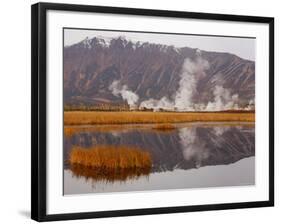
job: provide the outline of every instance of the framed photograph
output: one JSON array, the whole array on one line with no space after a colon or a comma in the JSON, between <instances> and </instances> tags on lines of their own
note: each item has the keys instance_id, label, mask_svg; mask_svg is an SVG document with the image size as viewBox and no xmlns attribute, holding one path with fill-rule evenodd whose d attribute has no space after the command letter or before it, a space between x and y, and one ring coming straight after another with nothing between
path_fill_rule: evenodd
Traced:
<instances>
[{"instance_id":1,"label":"framed photograph","mask_svg":"<svg viewBox=\"0 0 281 224\"><path fill-rule=\"evenodd\" d=\"M44 3L32 5L32 214L32 220L45 221L199 211L274 206L274 18L142 9Z\"/></svg>"}]
</instances>

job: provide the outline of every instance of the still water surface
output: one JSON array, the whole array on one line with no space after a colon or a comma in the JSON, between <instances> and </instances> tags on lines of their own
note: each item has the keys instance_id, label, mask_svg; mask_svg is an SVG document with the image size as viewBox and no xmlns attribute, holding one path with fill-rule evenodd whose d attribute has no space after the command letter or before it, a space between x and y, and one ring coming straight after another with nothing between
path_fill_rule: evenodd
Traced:
<instances>
[{"instance_id":1,"label":"still water surface","mask_svg":"<svg viewBox=\"0 0 281 224\"><path fill-rule=\"evenodd\" d=\"M65 135L64 140L64 194L76 194L153 190L217 187L255 185L255 131L254 124L250 123L229 124L229 123L190 123L188 124L178 124L176 129L165 131L154 130L152 126L148 125L94 126L88 126L84 128L78 127L72 127L78 129L70 135ZM107 144L116 145L136 146L151 153L153 163L150 172L143 175L139 174L134 178L129 178L125 180L97 180L88 176L88 171L78 172L70 168L67 162L72 146L90 147Z\"/></svg>"}]
</instances>

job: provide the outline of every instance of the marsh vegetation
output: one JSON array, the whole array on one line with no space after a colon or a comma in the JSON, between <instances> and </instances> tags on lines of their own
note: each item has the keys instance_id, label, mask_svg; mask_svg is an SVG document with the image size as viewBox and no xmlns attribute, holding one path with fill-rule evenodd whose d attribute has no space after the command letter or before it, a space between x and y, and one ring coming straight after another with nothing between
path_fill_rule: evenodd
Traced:
<instances>
[{"instance_id":1,"label":"marsh vegetation","mask_svg":"<svg viewBox=\"0 0 281 224\"><path fill-rule=\"evenodd\" d=\"M141 149L137 147L127 146L100 145L95 147L89 148L76 147L74 146L71 151L69 159L70 164L75 165L80 165L88 167L97 168L101 168L105 170L114 170L131 169L135 169L150 168L152 164L151 156L148 152Z\"/></svg>"},{"instance_id":2,"label":"marsh vegetation","mask_svg":"<svg viewBox=\"0 0 281 224\"><path fill-rule=\"evenodd\" d=\"M193 122L223 122L227 121L229 122L233 121L240 122L244 121L249 122L255 122L255 113L251 112L186 112L147 112L135 111L111 112L89 111L91 112L83 111L68 111L64 113L64 125L83 125L106 124L135 124L158 123L170 123Z\"/></svg>"}]
</instances>

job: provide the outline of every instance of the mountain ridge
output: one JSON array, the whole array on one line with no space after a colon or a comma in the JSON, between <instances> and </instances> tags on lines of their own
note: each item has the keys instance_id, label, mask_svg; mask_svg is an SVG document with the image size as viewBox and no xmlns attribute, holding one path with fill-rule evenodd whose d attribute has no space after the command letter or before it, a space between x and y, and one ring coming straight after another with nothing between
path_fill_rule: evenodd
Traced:
<instances>
[{"instance_id":1,"label":"mountain ridge","mask_svg":"<svg viewBox=\"0 0 281 224\"><path fill-rule=\"evenodd\" d=\"M87 38L78 43L64 47L64 100L66 104L82 104L97 105L103 103L115 104L124 103L124 99L120 96L116 96L108 89L114 80L118 80L122 85L126 85L129 90L137 94L140 102L151 99L159 99L166 97L171 100L177 91L180 83L183 64L187 58L194 62L198 56L198 51L200 51L200 57L207 61L209 66L205 71L195 75L199 78L191 100L197 103L207 103L214 99L213 90L219 85L228 90L231 95L236 94L239 96L239 105L245 105L254 100L255 92L255 62L243 59L233 54L227 53L203 51L196 48L185 47L179 48L169 45L157 44L146 42L133 42L122 37L106 40L100 37L95 37L91 39Z\"/></svg>"}]
</instances>

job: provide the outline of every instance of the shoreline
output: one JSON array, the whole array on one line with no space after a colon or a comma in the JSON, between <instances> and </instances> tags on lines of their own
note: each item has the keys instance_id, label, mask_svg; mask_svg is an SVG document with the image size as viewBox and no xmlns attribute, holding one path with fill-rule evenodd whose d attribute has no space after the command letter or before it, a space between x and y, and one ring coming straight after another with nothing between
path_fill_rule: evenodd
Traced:
<instances>
[{"instance_id":1,"label":"shoreline","mask_svg":"<svg viewBox=\"0 0 281 224\"><path fill-rule=\"evenodd\" d=\"M183 112L155 112L133 111L122 111L118 112L114 111L103 112L99 111L64 111L64 125L102 125L125 124L152 124L175 123L180 123L203 122L255 122L255 113L250 111L236 112Z\"/></svg>"},{"instance_id":2,"label":"shoreline","mask_svg":"<svg viewBox=\"0 0 281 224\"><path fill-rule=\"evenodd\" d=\"M182 128L203 127L207 128L218 127L235 127L239 126L248 127L255 127L255 122L188 122L182 123L172 123L174 124L169 123L167 124L173 126L170 128L157 128L158 124L153 124L149 123L145 124L107 124L85 125L64 125L64 134L67 136L71 136L75 133L80 132L101 132L105 133L110 132L121 132L131 130L136 130L148 132L156 132L164 134L166 133L170 133Z\"/></svg>"}]
</instances>

